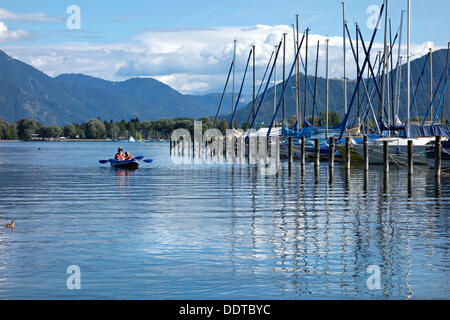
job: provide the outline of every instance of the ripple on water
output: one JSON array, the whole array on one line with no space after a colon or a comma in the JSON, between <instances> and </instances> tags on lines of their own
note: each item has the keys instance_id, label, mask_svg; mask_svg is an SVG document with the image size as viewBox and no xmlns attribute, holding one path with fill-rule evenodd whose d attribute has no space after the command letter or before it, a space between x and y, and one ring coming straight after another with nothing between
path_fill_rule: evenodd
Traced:
<instances>
[{"instance_id":1,"label":"ripple on water","mask_svg":"<svg viewBox=\"0 0 450 320\"><path fill-rule=\"evenodd\" d=\"M381 167L371 167L367 182L361 167L352 167L350 175L337 163L331 183L328 166L323 164L317 177L308 163L305 176L301 175L297 162L290 173L285 162L278 176L263 176L252 166L225 165L201 166L172 164L168 156L168 144L126 144L126 150L155 159L151 165L143 164L137 171L118 171L97 163L99 159L108 159L117 147L117 143L0 143L0 155L6 155L13 166L5 166L5 159L0 158L0 222L16 219L16 230L0 229L0 298L97 298L234 299L395 298L448 298L448 245L449 179L443 176L437 189L433 173L424 168L416 170L412 187L408 191L408 176L404 170L392 166L387 186ZM83 291L75 292L66 289L66 267L73 264L80 265ZM381 290L369 290L366 286L368 265L378 265L381 270Z\"/></svg>"}]
</instances>

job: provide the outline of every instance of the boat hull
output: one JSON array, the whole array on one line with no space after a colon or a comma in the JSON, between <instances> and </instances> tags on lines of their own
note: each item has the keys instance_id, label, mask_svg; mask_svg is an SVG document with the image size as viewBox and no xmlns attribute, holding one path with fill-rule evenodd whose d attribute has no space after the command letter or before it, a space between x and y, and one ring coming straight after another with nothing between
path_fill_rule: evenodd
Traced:
<instances>
[{"instance_id":1,"label":"boat hull","mask_svg":"<svg viewBox=\"0 0 450 320\"><path fill-rule=\"evenodd\" d=\"M315 151L314 146L309 145L305 147L305 156L306 160L313 160L315 157ZM320 146L320 161L329 161L329 151L328 147ZM289 150L288 144L282 144L280 147L280 158L284 159L288 158ZM301 146L296 144L293 145L293 151L294 159L301 159ZM342 157L340 152L336 148L335 157L335 161L342 161Z\"/></svg>"},{"instance_id":2,"label":"boat hull","mask_svg":"<svg viewBox=\"0 0 450 320\"><path fill-rule=\"evenodd\" d=\"M395 146L389 145L389 162L393 164L395 163L400 164L408 164L408 147L403 145ZM384 164L384 149L383 145L368 145L369 159L369 164ZM427 146L414 146L413 161L414 164L425 165L429 162L427 158L425 153ZM351 145L351 155L350 157L352 162L363 162L364 156L364 146L361 144ZM341 145L337 146L337 147L341 154L345 155L345 147Z\"/></svg>"},{"instance_id":3,"label":"boat hull","mask_svg":"<svg viewBox=\"0 0 450 320\"><path fill-rule=\"evenodd\" d=\"M136 160L121 161L115 160L112 159L111 161L110 159L111 167L115 168L126 169L137 169L139 165L139 162Z\"/></svg>"}]
</instances>

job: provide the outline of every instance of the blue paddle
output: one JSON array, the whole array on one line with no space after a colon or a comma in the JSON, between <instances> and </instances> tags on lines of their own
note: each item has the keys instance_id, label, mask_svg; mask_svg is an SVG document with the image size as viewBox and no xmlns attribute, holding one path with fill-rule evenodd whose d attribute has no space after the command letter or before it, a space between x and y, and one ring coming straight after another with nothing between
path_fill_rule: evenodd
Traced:
<instances>
[{"instance_id":1,"label":"blue paddle","mask_svg":"<svg viewBox=\"0 0 450 320\"><path fill-rule=\"evenodd\" d=\"M110 162L110 160L99 160L99 163L104 164Z\"/></svg>"},{"instance_id":2,"label":"blue paddle","mask_svg":"<svg viewBox=\"0 0 450 320\"><path fill-rule=\"evenodd\" d=\"M147 159L143 160L145 163L149 163L153 162L153 159Z\"/></svg>"}]
</instances>

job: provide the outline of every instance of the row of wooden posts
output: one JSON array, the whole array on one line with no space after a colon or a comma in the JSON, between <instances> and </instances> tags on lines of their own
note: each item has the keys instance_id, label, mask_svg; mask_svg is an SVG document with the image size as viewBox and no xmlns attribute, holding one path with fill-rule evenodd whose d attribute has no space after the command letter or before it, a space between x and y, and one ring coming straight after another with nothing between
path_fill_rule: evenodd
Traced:
<instances>
[{"instance_id":1,"label":"row of wooden posts","mask_svg":"<svg viewBox=\"0 0 450 320\"><path fill-rule=\"evenodd\" d=\"M270 139L271 138L267 137L266 144L261 143L264 138L260 137L254 137L256 140L256 150L250 150L252 143L242 143L242 141L237 143L237 154L240 164L245 162L245 147L248 151L247 155L249 163L258 163L260 160L260 152L266 158L264 162L268 163ZM170 155L186 156L186 141L182 138L176 141L170 139ZM441 150L442 140L440 136L436 136L435 141L435 172L436 176L441 176ZM368 136L363 136L363 163L365 172L369 170L369 147ZM350 170L351 156L350 137L345 137L345 154L344 165L346 169ZM335 157L335 137L329 137L329 167L334 169ZM408 171L409 175L413 175L413 141L408 139ZM389 173L389 142L385 140L383 146L384 172ZM318 168L320 160L320 139L314 139L314 163ZM300 138L301 152L300 162L302 170L304 170L306 159L305 147L306 145L304 136ZM288 137L288 158L289 164L291 167L294 161L293 141L293 137ZM196 153L196 145L198 146L197 151L198 158L201 158L202 152L202 143L194 140L192 142L192 155L195 159ZM270 156L274 156L279 164L280 154L280 136L274 138L276 144L275 149L276 154ZM232 152L226 152L227 161L234 162L236 145L231 145ZM187 139L188 149L188 156L191 157L191 140ZM219 156L219 154L214 154L213 151L205 156L209 157ZM206 147L214 141L206 141ZM265 145L265 151L261 150ZM251 159L254 155L257 159ZM221 140L218 142L223 145Z\"/></svg>"},{"instance_id":2,"label":"row of wooden posts","mask_svg":"<svg viewBox=\"0 0 450 320\"><path fill-rule=\"evenodd\" d=\"M275 158L278 163L280 159L280 137L259 137L255 136L249 138L249 142L244 138L233 139L230 145L227 139L226 144L226 150L223 150L223 137L209 139L205 141L205 151L209 150L205 153L205 157L210 158L216 157L218 158L225 154L226 162L231 163L235 162L242 163L246 162L245 158L247 153L248 163L252 164L256 164L260 162L269 163L269 156ZM181 137L177 140L170 140L170 154L174 156L185 157L201 158L202 154L202 144L195 140L185 139ZM209 147L212 143L217 143L218 148L216 149ZM272 150L270 146L274 146Z\"/></svg>"},{"instance_id":3,"label":"row of wooden posts","mask_svg":"<svg viewBox=\"0 0 450 320\"><path fill-rule=\"evenodd\" d=\"M441 152L442 140L441 136L435 136L435 172L436 176L441 176ZM369 143L368 136L363 136L363 162L365 171L369 171ZM329 137L329 167L333 169L335 160L335 137ZM384 170L387 174L389 171L389 143L386 139L383 143L383 158ZM345 137L345 157L344 161L346 169L350 169L351 159L350 137ZM408 154L408 171L409 175L413 175L413 140L408 140L408 146L407 150ZM319 139L314 139L315 153L314 159L315 165L319 166L320 156L320 143ZM293 163L293 141L292 137L288 137L288 148L289 152L288 155L289 163ZM305 137L301 136L301 164L303 168L305 161Z\"/></svg>"}]
</instances>

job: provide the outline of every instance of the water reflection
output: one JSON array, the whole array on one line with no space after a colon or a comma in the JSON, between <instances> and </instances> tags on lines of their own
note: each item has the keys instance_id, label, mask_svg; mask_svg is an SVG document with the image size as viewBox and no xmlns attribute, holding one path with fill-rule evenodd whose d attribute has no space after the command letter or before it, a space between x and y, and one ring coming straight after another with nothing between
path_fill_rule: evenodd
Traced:
<instances>
[{"instance_id":1,"label":"water reflection","mask_svg":"<svg viewBox=\"0 0 450 320\"><path fill-rule=\"evenodd\" d=\"M332 171L325 162L315 169L313 163L306 163L303 173L298 161L291 166L283 161L278 176L263 176L256 165L173 165L168 159L168 145L151 149L156 166L143 167L134 171L101 168L96 164L73 169L54 163L36 170L22 164L14 168L0 167L0 220L15 216L19 222L14 233L0 232L0 298L38 298L43 291L49 297L73 297L65 288L65 266L78 262L86 273L82 298L163 298L171 299L312 298L447 298L449 291L446 279L448 272L448 244L449 180L443 176L439 182L427 170L415 170L413 183L406 171L392 167L389 175L385 175L382 167L373 167L367 172L361 167L352 167L349 172L339 163ZM369 290L366 286L368 265L378 265L381 270L382 290ZM99 144L99 154L90 154L91 159L102 159L100 152L112 147ZM83 149L84 156L94 151ZM15 157L15 149L8 149L10 153Z\"/></svg>"},{"instance_id":2,"label":"water reflection","mask_svg":"<svg viewBox=\"0 0 450 320\"><path fill-rule=\"evenodd\" d=\"M116 169L112 168L111 171L112 173L116 175L117 179L117 184L119 188L119 190L121 190L128 186L130 186L130 176L132 176L135 171L135 169Z\"/></svg>"}]
</instances>

